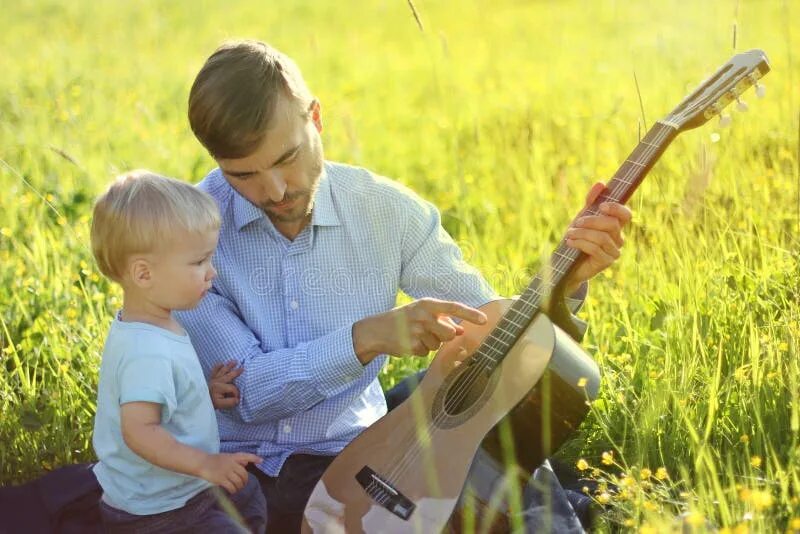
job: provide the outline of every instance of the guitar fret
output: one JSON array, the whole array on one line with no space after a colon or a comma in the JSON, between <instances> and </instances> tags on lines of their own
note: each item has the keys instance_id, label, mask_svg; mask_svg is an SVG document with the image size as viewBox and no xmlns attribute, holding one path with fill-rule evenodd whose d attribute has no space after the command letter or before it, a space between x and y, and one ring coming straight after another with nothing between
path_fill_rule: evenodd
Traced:
<instances>
[{"instance_id":1,"label":"guitar fret","mask_svg":"<svg viewBox=\"0 0 800 534\"><path fill-rule=\"evenodd\" d=\"M513 337L513 332L508 331L504 329L498 324L495 328L495 330L499 330L506 334L507 334Z\"/></svg>"},{"instance_id":2,"label":"guitar fret","mask_svg":"<svg viewBox=\"0 0 800 534\"><path fill-rule=\"evenodd\" d=\"M503 345L507 345L507 343L503 340L499 338L492 333L488 337L495 340ZM502 354L502 352L499 348L495 347L492 347L492 349L497 351L498 353Z\"/></svg>"},{"instance_id":3,"label":"guitar fret","mask_svg":"<svg viewBox=\"0 0 800 534\"><path fill-rule=\"evenodd\" d=\"M507 315L505 316L505 320L512 324L516 327L521 329L522 327L523 329L523 325L519 324L514 321ZM512 310L514 309L512 308L511 308Z\"/></svg>"},{"instance_id":4,"label":"guitar fret","mask_svg":"<svg viewBox=\"0 0 800 534\"><path fill-rule=\"evenodd\" d=\"M626 159L625 161L634 165L636 165L643 168L647 166L639 162L630 160L631 159Z\"/></svg>"},{"instance_id":5,"label":"guitar fret","mask_svg":"<svg viewBox=\"0 0 800 534\"><path fill-rule=\"evenodd\" d=\"M503 352L501 350L494 346L490 344L484 344L485 348L493 351L498 354L498 355L503 356ZM491 357L488 354L487 357Z\"/></svg>"}]
</instances>

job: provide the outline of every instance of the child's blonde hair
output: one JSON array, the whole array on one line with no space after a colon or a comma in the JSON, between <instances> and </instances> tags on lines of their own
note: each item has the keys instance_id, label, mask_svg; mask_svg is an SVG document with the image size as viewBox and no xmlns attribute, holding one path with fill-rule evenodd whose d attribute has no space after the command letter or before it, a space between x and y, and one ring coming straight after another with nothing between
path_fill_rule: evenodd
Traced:
<instances>
[{"instance_id":1,"label":"child's blonde hair","mask_svg":"<svg viewBox=\"0 0 800 534\"><path fill-rule=\"evenodd\" d=\"M91 234L92 251L101 272L114 281L122 281L127 262L132 254L153 252L160 246L169 245L171 239L181 230L191 233L199 233L220 229L219 209L212 197L189 184L144 170L134 170L119 176L97 200L94 207Z\"/></svg>"}]
</instances>

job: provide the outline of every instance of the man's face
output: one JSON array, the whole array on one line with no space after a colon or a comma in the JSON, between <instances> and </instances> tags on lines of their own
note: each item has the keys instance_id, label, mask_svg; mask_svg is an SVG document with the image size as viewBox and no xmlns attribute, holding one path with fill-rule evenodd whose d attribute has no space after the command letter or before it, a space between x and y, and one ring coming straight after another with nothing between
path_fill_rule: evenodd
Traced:
<instances>
[{"instance_id":1,"label":"man's face","mask_svg":"<svg viewBox=\"0 0 800 534\"><path fill-rule=\"evenodd\" d=\"M271 126L262 143L254 153L242 158L218 159L217 163L231 186L245 198L263 210L276 226L297 224L301 225L308 220L323 167L323 154L320 136L322 126L319 105L316 101L311 104L309 117L304 117L297 103L285 96L278 98Z\"/></svg>"}]
</instances>

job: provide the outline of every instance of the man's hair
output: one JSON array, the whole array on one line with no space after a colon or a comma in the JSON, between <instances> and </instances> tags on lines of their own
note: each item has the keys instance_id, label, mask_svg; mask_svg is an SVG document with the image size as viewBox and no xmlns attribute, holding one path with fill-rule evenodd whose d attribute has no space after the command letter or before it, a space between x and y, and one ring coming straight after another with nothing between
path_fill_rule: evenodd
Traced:
<instances>
[{"instance_id":1,"label":"man's hair","mask_svg":"<svg viewBox=\"0 0 800 534\"><path fill-rule=\"evenodd\" d=\"M306 84L298 67L289 57L263 42L251 40L237 40L224 43L208 58L198 74L192 86L189 97L188 114L190 125L197 138L214 158L239 158L248 156L256 150L263 140L272 120L278 99L282 95L293 101L302 115L307 116L313 97Z\"/></svg>"},{"instance_id":2,"label":"man's hair","mask_svg":"<svg viewBox=\"0 0 800 534\"><path fill-rule=\"evenodd\" d=\"M190 233L199 233L220 229L220 215L215 200L204 192L187 183L155 174L146 170L134 170L119 176L97 200L94 206L91 234L92 251L101 272L114 281L121 282L130 256L139 253L150 253L170 244L181 230Z\"/></svg>"}]
</instances>

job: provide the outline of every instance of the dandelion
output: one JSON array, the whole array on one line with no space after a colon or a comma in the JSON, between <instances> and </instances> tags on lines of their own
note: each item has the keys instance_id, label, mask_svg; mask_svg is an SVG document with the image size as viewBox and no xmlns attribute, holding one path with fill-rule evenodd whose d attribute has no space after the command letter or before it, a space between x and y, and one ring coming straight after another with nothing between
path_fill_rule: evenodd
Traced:
<instances>
[{"instance_id":1,"label":"dandelion","mask_svg":"<svg viewBox=\"0 0 800 534\"><path fill-rule=\"evenodd\" d=\"M762 464L762 460L760 456L755 455L751 457L750 461L750 465L755 468L759 468Z\"/></svg>"},{"instance_id":2,"label":"dandelion","mask_svg":"<svg viewBox=\"0 0 800 534\"><path fill-rule=\"evenodd\" d=\"M664 467L659 467L656 472L655 477L657 480L661 480L661 481L665 480L669 478L668 470Z\"/></svg>"},{"instance_id":3,"label":"dandelion","mask_svg":"<svg viewBox=\"0 0 800 534\"><path fill-rule=\"evenodd\" d=\"M613 457L613 451L609 452L603 452L602 455L602 463L605 465L613 465L614 462Z\"/></svg>"},{"instance_id":4,"label":"dandelion","mask_svg":"<svg viewBox=\"0 0 800 534\"><path fill-rule=\"evenodd\" d=\"M578 469L578 470L583 471L587 470L590 467L588 463L585 459L579 459L576 465Z\"/></svg>"}]
</instances>

